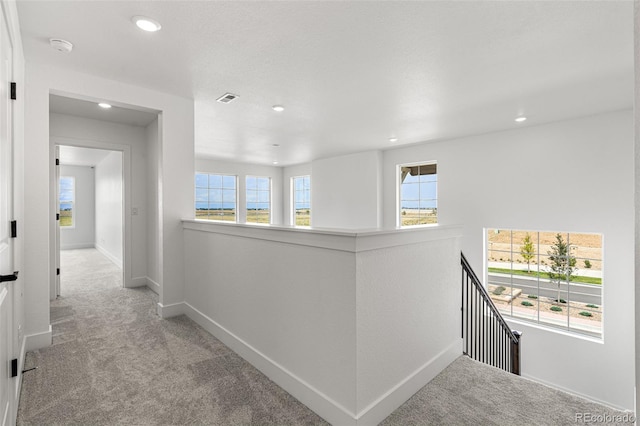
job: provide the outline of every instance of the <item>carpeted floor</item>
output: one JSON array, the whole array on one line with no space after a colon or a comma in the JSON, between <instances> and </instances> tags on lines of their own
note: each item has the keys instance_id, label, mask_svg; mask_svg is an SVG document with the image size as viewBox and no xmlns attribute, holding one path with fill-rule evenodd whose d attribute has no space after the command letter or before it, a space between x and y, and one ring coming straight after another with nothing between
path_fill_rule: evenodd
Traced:
<instances>
[{"instance_id":1,"label":"carpeted floor","mask_svg":"<svg viewBox=\"0 0 640 426\"><path fill-rule=\"evenodd\" d=\"M155 313L156 295L148 289L121 289L121 271L94 249L62 251L62 296L51 304L51 318L53 329L53 346L27 354L26 367L38 365L38 369L24 374L18 417L18 425L67 424L100 425L319 425L327 423L200 327L184 316L162 321ZM462 356L387 418L381 425L556 425L599 424L603 422L576 422L576 413L613 416L624 414L476 362L466 357Z\"/></svg>"},{"instance_id":2,"label":"carpeted floor","mask_svg":"<svg viewBox=\"0 0 640 426\"><path fill-rule=\"evenodd\" d=\"M326 424L322 419L185 316L162 321L154 312L158 297L148 289L123 289L120 284L121 271L94 249L62 251L61 268L62 272L61 297L50 305L53 331L53 346L27 354L26 367L39 366L36 370L24 374L17 424L26 425L76 424L167 425L197 424L218 425L313 425Z\"/></svg>"}]
</instances>

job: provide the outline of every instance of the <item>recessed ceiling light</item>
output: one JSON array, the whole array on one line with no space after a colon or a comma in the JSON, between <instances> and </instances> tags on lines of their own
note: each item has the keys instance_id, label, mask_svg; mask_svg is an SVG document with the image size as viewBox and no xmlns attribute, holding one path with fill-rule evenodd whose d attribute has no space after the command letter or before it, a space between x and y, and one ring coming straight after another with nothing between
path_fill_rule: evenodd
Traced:
<instances>
[{"instance_id":1,"label":"recessed ceiling light","mask_svg":"<svg viewBox=\"0 0 640 426\"><path fill-rule=\"evenodd\" d=\"M153 32L157 31L161 29L160 23L152 19L142 16L134 16L131 21L139 28L145 31L149 32Z\"/></svg>"},{"instance_id":2,"label":"recessed ceiling light","mask_svg":"<svg viewBox=\"0 0 640 426\"><path fill-rule=\"evenodd\" d=\"M277 112L281 112L285 110L284 106L280 105L274 105L272 108L273 110Z\"/></svg>"},{"instance_id":3,"label":"recessed ceiling light","mask_svg":"<svg viewBox=\"0 0 640 426\"><path fill-rule=\"evenodd\" d=\"M276 165L278 164L278 161L273 161L273 164Z\"/></svg>"},{"instance_id":4,"label":"recessed ceiling light","mask_svg":"<svg viewBox=\"0 0 640 426\"><path fill-rule=\"evenodd\" d=\"M523 122L527 120L527 118L523 116L519 117L518 117L514 120L517 122Z\"/></svg>"},{"instance_id":5,"label":"recessed ceiling light","mask_svg":"<svg viewBox=\"0 0 640 426\"><path fill-rule=\"evenodd\" d=\"M103 103L99 103L98 106L104 109L110 109L112 106L110 104L102 102Z\"/></svg>"},{"instance_id":6,"label":"recessed ceiling light","mask_svg":"<svg viewBox=\"0 0 640 426\"><path fill-rule=\"evenodd\" d=\"M398 138L396 137L391 137L390 139L389 137L389 142L394 143L398 141Z\"/></svg>"}]
</instances>

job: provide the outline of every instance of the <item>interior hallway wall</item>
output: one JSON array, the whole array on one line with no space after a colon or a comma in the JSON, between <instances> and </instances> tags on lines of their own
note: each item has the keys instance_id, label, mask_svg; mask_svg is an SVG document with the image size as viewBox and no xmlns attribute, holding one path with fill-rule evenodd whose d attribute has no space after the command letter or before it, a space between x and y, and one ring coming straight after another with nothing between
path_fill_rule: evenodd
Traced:
<instances>
[{"instance_id":1,"label":"interior hallway wall","mask_svg":"<svg viewBox=\"0 0 640 426\"><path fill-rule=\"evenodd\" d=\"M513 328L524 332L522 340L522 371L524 376L624 409L634 409L634 262L633 111L625 110L483 135L417 145L384 151L384 171L386 176L394 176L397 164L434 160L438 162L438 221L444 225L464 224L462 249L479 276L483 276L484 228L597 233L604 235L604 274L603 279L604 339L600 341L523 322L511 322ZM385 228L394 229L397 212L395 179L386 178L384 184Z\"/></svg>"},{"instance_id":2,"label":"interior hallway wall","mask_svg":"<svg viewBox=\"0 0 640 426\"><path fill-rule=\"evenodd\" d=\"M161 234L158 232L159 226L162 222L160 196L160 186L158 176L160 176L160 170L159 119L156 119L145 128L146 160L146 215L140 214L138 220L146 221L147 273L147 286L157 293L160 293L161 273L161 245L162 241Z\"/></svg>"},{"instance_id":3,"label":"interior hallway wall","mask_svg":"<svg viewBox=\"0 0 640 426\"><path fill-rule=\"evenodd\" d=\"M83 166L60 165L60 176L74 177L75 183L75 196L73 213L74 217L74 227L65 226L60 228L60 245L61 249L93 248L95 244L95 175L93 167Z\"/></svg>"},{"instance_id":4,"label":"interior hallway wall","mask_svg":"<svg viewBox=\"0 0 640 426\"><path fill-rule=\"evenodd\" d=\"M96 165L95 172L95 240L97 249L122 269L123 262L123 153L114 151L110 153Z\"/></svg>"}]
</instances>

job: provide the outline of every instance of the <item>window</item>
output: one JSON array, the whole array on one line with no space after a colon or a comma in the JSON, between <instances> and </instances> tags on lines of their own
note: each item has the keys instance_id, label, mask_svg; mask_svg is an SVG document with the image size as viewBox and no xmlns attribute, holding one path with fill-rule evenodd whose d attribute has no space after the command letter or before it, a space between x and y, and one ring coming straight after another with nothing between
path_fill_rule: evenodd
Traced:
<instances>
[{"instance_id":1,"label":"window","mask_svg":"<svg viewBox=\"0 0 640 426\"><path fill-rule=\"evenodd\" d=\"M407 164L398 166L400 192L399 201L399 214L398 225L402 227L429 224L435 224L438 222L437 213L437 167L436 163L427 163L423 164Z\"/></svg>"},{"instance_id":2,"label":"window","mask_svg":"<svg viewBox=\"0 0 640 426\"><path fill-rule=\"evenodd\" d=\"M292 177L293 198L292 207L292 224L296 226L310 226L310 198L311 194L310 181L310 176Z\"/></svg>"},{"instance_id":3,"label":"window","mask_svg":"<svg viewBox=\"0 0 640 426\"><path fill-rule=\"evenodd\" d=\"M598 337L602 337L602 293L603 289L602 264L602 235L597 234L490 229L486 230L487 290L491 298L502 313L510 317Z\"/></svg>"},{"instance_id":4,"label":"window","mask_svg":"<svg viewBox=\"0 0 640 426\"><path fill-rule=\"evenodd\" d=\"M216 174L196 173L195 180L195 207L196 219L227 221L236 222L237 216L236 176Z\"/></svg>"},{"instance_id":5,"label":"window","mask_svg":"<svg viewBox=\"0 0 640 426\"><path fill-rule=\"evenodd\" d=\"M271 179L268 177L262 177L246 176L246 198L247 214L246 223L270 223L270 207Z\"/></svg>"},{"instance_id":6,"label":"window","mask_svg":"<svg viewBox=\"0 0 640 426\"><path fill-rule=\"evenodd\" d=\"M59 223L61 227L75 227L75 177L63 177L61 176L59 180L59 193L60 215Z\"/></svg>"}]
</instances>

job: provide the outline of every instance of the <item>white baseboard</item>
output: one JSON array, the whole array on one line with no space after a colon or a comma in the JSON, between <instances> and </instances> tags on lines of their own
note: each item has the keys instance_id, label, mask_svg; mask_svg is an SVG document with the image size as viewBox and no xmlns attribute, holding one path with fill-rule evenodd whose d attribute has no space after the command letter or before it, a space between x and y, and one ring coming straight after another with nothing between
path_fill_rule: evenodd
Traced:
<instances>
[{"instance_id":1,"label":"white baseboard","mask_svg":"<svg viewBox=\"0 0 640 426\"><path fill-rule=\"evenodd\" d=\"M628 412L633 412L633 410L628 408L623 407L612 403L608 401L602 400L589 395L584 394L575 390L567 388L527 374L522 373L522 377L532 381L546 386L575 396L589 401L603 405L616 410Z\"/></svg>"},{"instance_id":2,"label":"white baseboard","mask_svg":"<svg viewBox=\"0 0 640 426\"><path fill-rule=\"evenodd\" d=\"M48 330L48 331L33 334L25 336L25 341L26 351L30 351L39 349L51 346L52 342L52 328L50 324Z\"/></svg>"},{"instance_id":3,"label":"white baseboard","mask_svg":"<svg viewBox=\"0 0 640 426\"><path fill-rule=\"evenodd\" d=\"M122 269L123 265L122 261L123 260L119 259L109 252L104 248L98 244L95 244L95 248L102 254L110 260L115 264L121 269Z\"/></svg>"},{"instance_id":4,"label":"white baseboard","mask_svg":"<svg viewBox=\"0 0 640 426\"><path fill-rule=\"evenodd\" d=\"M456 359L463 354L463 350L462 339L458 338L442 351L436 355L415 371L378 399L358 413L357 420L357 425L377 425L399 407L443 370Z\"/></svg>"},{"instance_id":5,"label":"white baseboard","mask_svg":"<svg viewBox=\"0 0 640 426\"><path fill-rule=\"evenodd\" d=\"M183 305L185 314L262 372L281 387L330 423L336 425L349 426L358 424L355 415L306 382L263 354L258 350L186 302Z\"/></svg>"},{"instance_id":6,"label":"white baseboard","mask_svg":"<svg viewBox=\"0 0 640 426\"><path fill-rule=\"evenodd\" d=\"M446 348L435 356L382 396L356 415L280 365L197 309L185 301L183 312L189 317L262 372L268 377L312 410L331 424L344 426L377 425L462 354L462 339L456 339Z\"/></svg>"},{"instance_id":7,"label":"white baseboard","mask_svg":"<svg viewBox=\"0 0 640 426\"><path fill-rule=\"evenodd\" d=\"M64 250L82 249L89 248L95 248L95 243L91 242L89 243L81 243L61 244L60 250Z\"/></svg>"},{"instance_id":8,"label":"white baseboard","mask_svg":"<svg viewBox=\"0 0 640 426\"><path fill-rule=\"evenodd\" d=\"M157 305L157 314L162 318L168 318L178 316L186 313L185 305L184 301L179 303L177 303L166 305L159 303Z\"/></svg>"},{"instance_id":9,"label":"white baseboard","mask_svg":"<svg viewBox=\"0 0 640 426\"><path fill-rule=\"evenodd\" d=\"M136 277L131 279L129 285L126 285L126 288L130 288L143 287L147 285L147 278L145 277Z\"/></svg>"},{"instance_id":10,"label":"white baseboard","mask_svg":"<svg viewBox=\"0 0 640 426\"><path fill-rule=\"evenodd\" d=\"M160 293L160 284L159 284L150 278L148 277L146 277L146 284L148 288L149 288L154 292L159 295Z\"/></svg>"}]
</instances>

